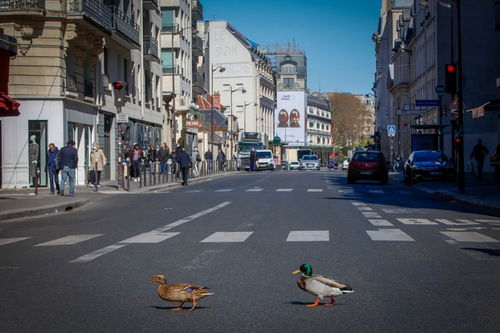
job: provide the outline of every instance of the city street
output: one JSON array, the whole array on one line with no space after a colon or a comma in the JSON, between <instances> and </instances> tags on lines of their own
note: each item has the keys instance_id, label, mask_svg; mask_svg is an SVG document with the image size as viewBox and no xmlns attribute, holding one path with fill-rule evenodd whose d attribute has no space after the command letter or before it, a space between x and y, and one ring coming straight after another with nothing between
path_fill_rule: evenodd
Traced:
<instances>
[{"instance_id":1,"label":"city street","mask_svg":"<svg viewBox=\"0 0 500 333\"><path fill-rule=\"evenodd\" d=\"M500 325L500 213L428 195L413 188L391 182L387 185L369 182L346 185L346 171L272 171L238 174L153 193L106 196L72 212L0 223L0 332L365 332L497 332ZM334 306L306 307L316 299L296 286L298 276L290 274L303 263L311 264L314 274L324 274L351 286L355 292L337 297ZM147 283L156 274L164 274L169 283L185 282L207 287L215 295L199 300L197 310L188 311L192 303L185 303L183 311L169 311L180 304L165 302L157 296L157 284Z\"/></svg>"}]
</instances>

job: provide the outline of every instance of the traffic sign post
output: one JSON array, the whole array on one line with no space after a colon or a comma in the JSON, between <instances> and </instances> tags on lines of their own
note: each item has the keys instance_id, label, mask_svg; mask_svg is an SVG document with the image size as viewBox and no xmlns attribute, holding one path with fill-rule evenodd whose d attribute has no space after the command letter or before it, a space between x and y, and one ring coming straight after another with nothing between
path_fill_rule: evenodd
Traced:
<instances>
[{"instance_id":1,"label":"traffic sign post","mask_svg":"<svg viewBox=\"0 0 500 333\"><path fill-rule=\"evenodd\" d=\"M395 137L396 131L396 125L388 125L387 128L387 132L389 137Z\"/></svg>"}]
</instances>

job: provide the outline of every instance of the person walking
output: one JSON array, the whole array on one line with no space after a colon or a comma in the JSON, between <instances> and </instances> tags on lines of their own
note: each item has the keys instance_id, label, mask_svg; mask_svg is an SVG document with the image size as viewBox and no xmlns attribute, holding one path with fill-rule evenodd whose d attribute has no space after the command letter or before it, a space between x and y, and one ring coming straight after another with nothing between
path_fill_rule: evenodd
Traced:
<instances>
[{"instance_id":1,"label":"person walking","mask_svg":"<svg viewBox=\"0 0 500 333\"><path fill-rule=\"evenodd\" d=\"M218 170L219 172L223 172L224 170L224 168L226 157L225 153L221 150L220 149L216 159L218 164Z\"/></svg>"},{"instance_id":2,"label":"person walking","mask_svg":"<svg viewBox=\"0 0 500 333\"><path fill-rule=\"evenodd\" d=\"M100 181L101 173L107 163L107 160L105 155L103 151L97 143L94 143L92 149L90 156L91 167L94 172L94 177L91 181L94 186L94 192L96 188L100 187Z\"/></svg>"},{"instance_id":3,"label":"person walking","mask_svg":"<svg viewBox=\"0 0 500 333\"><path fill-rule=\"evenodd\" d=\"M197 148L195 147L192 154L191 159L193 176L198 176L199 174L199 169L198 165L201 160L201 158Z\"/></svg>"},{"instance_id":4,"label":"person walking","mask_svg":"<svg viewBox=\"0 0 500 333\"><path fill-rule=\"evenodd\" d=\"M487 154L489 153L488 149L482 144L482 140L478 139L476 144L474 147L470 156L470 159L473 159L475 163L476 179L477 180L482 180L483 174L484 159Z\"/></svg>"},{"instance_id":5,"label":"person walking","mask_svg":"<svg viewBox=\"0 0 500 333\"><path fill-rule=\"evenodd\" d=\"M133 148L130 153L131 167L131 176L135 182L139 181L141 160L142 159L144 158L144 154L142 150L140 148L139 144L135 144Z\"/></svg>"},{"instance_id":6,"label":"person walking","mask_svg":"<svg viewBox=\"0 0 500 333\"><path fill-rule=\"evenodd\" d=\"M250 154L250 171L256 171L256 165L257 157L257 153L255 148L252 148Z\"/></svg>"},{"instance_id":7,"label":"person walking","mask_svg":"<svg viewBox=\"0 0 500 333\"><path fill-rule=\"evenodd\" d=\"M74 147L76 143L72 140L67 141L67 145L60 149L59 153L57 155L57 166L61 169L60 196L64 196L65 185L67 180L69 180L69 194L74 197L75 183L75 170L77 166L78 162L78 152Z\"/></svg>"},{"instance_id":8,"label":"person walking","mask_svg":"<svg viewBox=\"0 0 500 333\"><path fill-rule=\"evenodd\" d=\"M171 154L171 160L170 158L171 164L171 168L172 180L177 174L177 160L176 162L177 151L174 149Z\"/></svg>"},{"instance_id":9,"label":"person walking","mask_svg":"<svg viewBox=\"0 0 500 333\"><path fill-rule=\"evenodd\" d=\"M207 169L208 173L212 173L212 170L213 154L210 149L205 152L204 157L206 161L207 165Z\"/></svg>"},{"instance_id":10,"label":"person walking","mask_svg":"<svg viewBox=\"0 0 500 333\"><path fill-rule=\"evenodd\" d=\"M163 143L161 147L158 151L158 159L160 163L160 174L168 174L168 164L167 162L170 157L170 151L166 143Z\"/></svg>"},{"instance_id":11,"label":"person walking","mask_svg":"<svg viewBox=\"0 0 500 333\"><path fill-rule=\"evenodd\" d=\"M50 143L48 147L47 156L47 171L49 176L49 180L50 192L52 195L57 189L57 194L60 194L60 189L58 176L59 170L57 164L57 157L59 150L54 143Z\"/></svg>"},{"instance_id":12,"label":"person walking","mask_svg":"<svg viewBox=\"0 0 500 333\"><path fill-rule=\"evenodd\" d=\"M494 168L494 175L495 183L496 185L500 185L500 145L499 143L496 147L496 151L495 153L490 159L491 166Z\"/></svg>"},{"instance_id":13,"label":"person walking","mask_svg":"<svg viewBox=\"0 0 500 333\"><path fill-rule=\"evenodd\" d=\"M189 168L191 161L191 159L189 155L186 151L185 147L181 147L180 151L176 154L176 160L182 173L182 185L187 187L188 183L188 178Z\"/></svg>"}]
</instances>

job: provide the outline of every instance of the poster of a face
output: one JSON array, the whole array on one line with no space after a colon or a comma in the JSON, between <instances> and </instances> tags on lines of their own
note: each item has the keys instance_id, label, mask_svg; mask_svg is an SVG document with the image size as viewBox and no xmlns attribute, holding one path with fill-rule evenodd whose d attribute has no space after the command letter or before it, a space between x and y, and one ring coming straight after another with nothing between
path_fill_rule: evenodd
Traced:
<instances>
[{"instance_id":1,"label":"poster of a face","mask_svg":"<svg viewBox=\"0 0 500 333\"><path fill-rule=\"evenodd\" d=\"M277 92L277 109L275 113L276 117L276 134L285 142L292 146L301 146L305 145L305 119L304 112L306 104L306 96L305 92Z\"/></svg>"}]
</instances>

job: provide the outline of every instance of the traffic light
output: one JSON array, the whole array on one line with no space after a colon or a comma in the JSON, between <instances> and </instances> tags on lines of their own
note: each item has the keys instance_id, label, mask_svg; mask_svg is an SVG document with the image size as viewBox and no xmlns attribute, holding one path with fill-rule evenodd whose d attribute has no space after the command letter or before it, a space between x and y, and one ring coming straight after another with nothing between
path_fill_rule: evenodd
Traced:
<instances>
[{"instance_id":1,"label":"traffic light","mask_svg":"<svg viewBox=\"0 0 500 333\"><path fill-rule=\"evenodd\" d=\"M112 83L112 84L114 92L115 106L120 107L124 106L126 101L125 98L125 83L121 81L116 81Z\"/></svg>"},{"instance_id":2,"label":"traffic light","mask_svg":"<svg viewBox=\"0 0 500 333\"><path fill-rule=\"evenodd\" d=\"M448 93L453 94L457 93L457 66L454 64L447 64L445 67L445 91Z\"/></svg>"}]
</instances>

